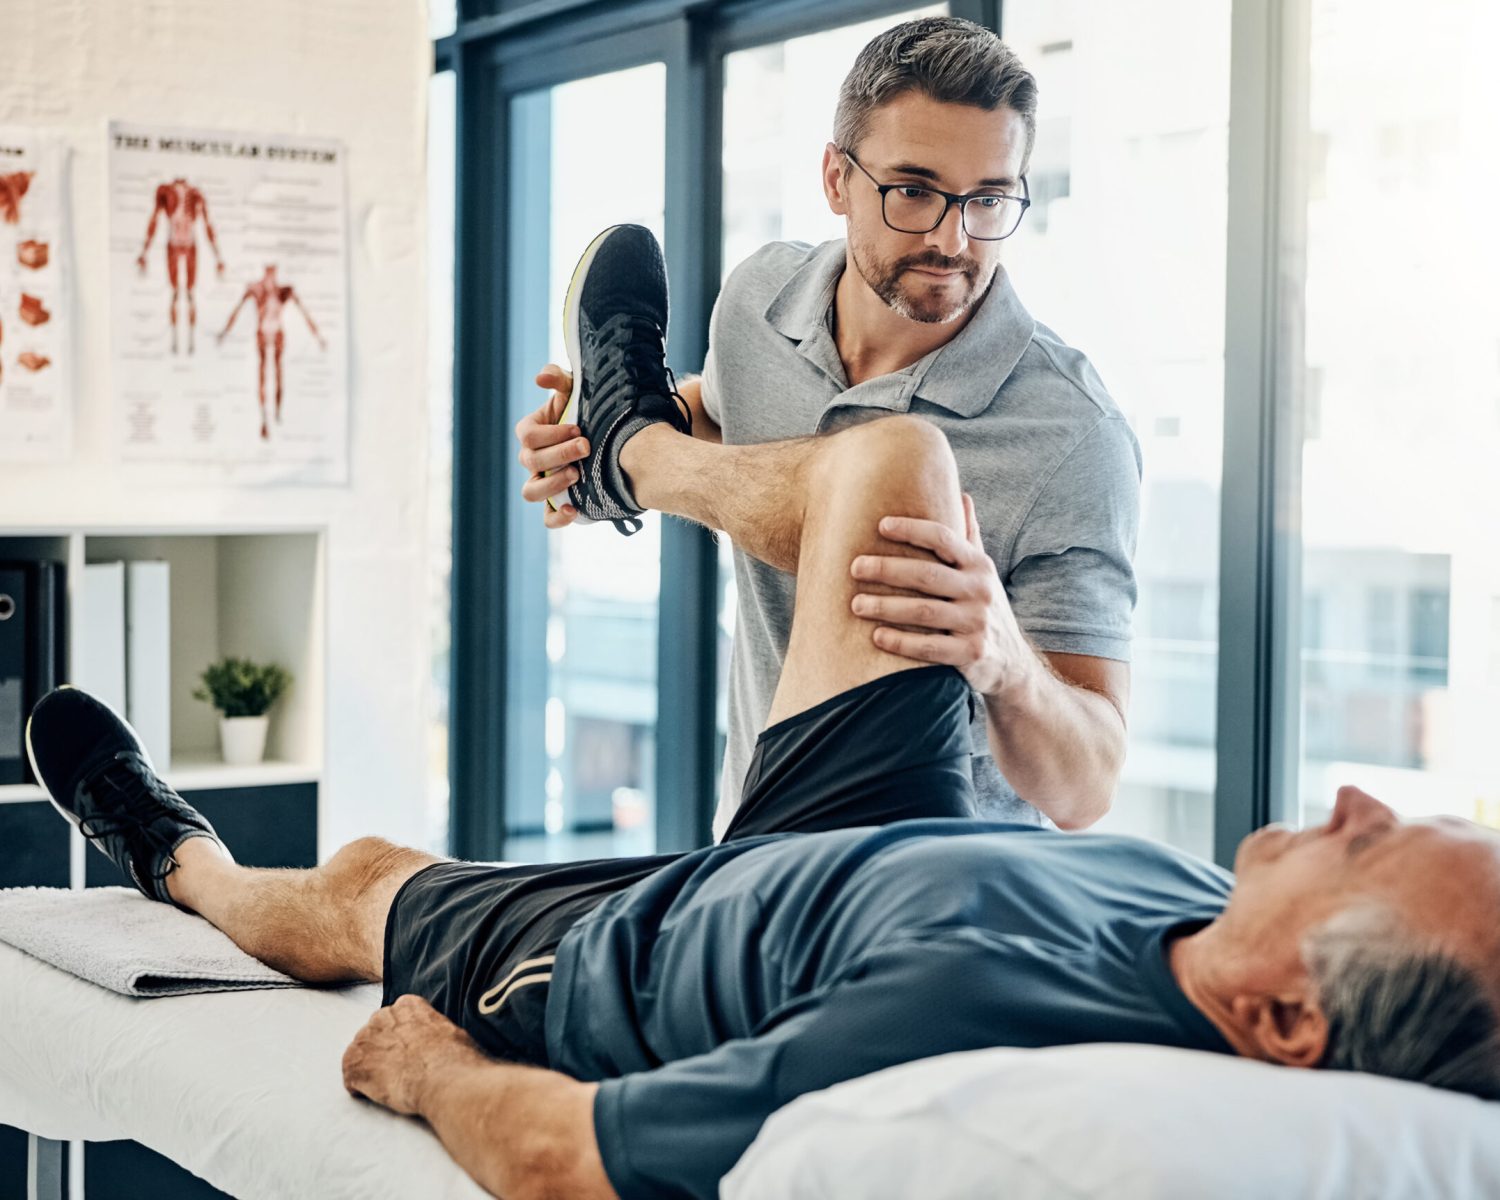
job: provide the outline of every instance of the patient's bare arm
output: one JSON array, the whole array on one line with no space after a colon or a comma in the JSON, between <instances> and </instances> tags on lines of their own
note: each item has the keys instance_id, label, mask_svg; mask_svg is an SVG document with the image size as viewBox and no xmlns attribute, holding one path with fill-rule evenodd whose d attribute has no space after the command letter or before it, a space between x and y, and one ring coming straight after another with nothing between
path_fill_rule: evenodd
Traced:
<instances>
[{"instance_id":1,"label":"patient's bare arm","mask_svg":"<svg viewBox=\"0 0 1500 1200\"><path fill-rule=\"evenodd\" d=\"M424 1117L457 1163L488 1191L507 1200L541 1200L563 1196L585 1200L618 1200L603 1168L592 1121L595 1087L553 1071L498 1062L485 1055L465 1032L420 997L405 995L375 1013L344 1054L345 1089L401 1113Z\"/></svg>"}]
</instances>

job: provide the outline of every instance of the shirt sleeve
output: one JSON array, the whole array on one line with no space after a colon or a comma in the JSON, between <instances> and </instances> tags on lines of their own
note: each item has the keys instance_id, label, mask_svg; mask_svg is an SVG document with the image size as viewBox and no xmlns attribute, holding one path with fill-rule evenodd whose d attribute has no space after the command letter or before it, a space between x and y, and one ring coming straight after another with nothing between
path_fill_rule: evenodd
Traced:
<instances>
[{"instance_id":1,"label":"shirt sleeve","mask_svg":"<svg viewBox=\"0 0 1500 1200\"><path fill-rule=\"evenodd\" d=\"M730 1041L705 1054L602 1083L595 1098L594 1126L607 1173L621 1200L716 1198L720 1181L748 1147L770 1114L799 1095L920 1057L1005 1043L1008 1033L997 1020L992 998L999 985L973 930L961 930L938 939L893 944L867 956L839 982L808 998L761 1036ZM942 1013L942 1019L912 1020L912 1013Z\"/></svg>"},{"instance_id":2,"label":"shirt sleeve","mask_svg":"<svg viewBox=\"0 0 1500 1200\"><path fill-rule=\"evenodd\" d=\"M705 412L714 423L722 428L722 414L717 364L712 342L710 342L705 358L700 378L701 400Z\"/></svg>"},{"instance_id":3,"label":"shirt sleeve","mask_svg":"<svg viewBox=\"0 0 1500 1200\"><path fill-rule=\"evenodd\" d=\"M711 420L723 430L722 395L719 364L715 348L719 343L720 326L724 318L727 296L738 272L738 267L725 281L714 301L709 318L708 343L700 378L701 399L704 410Z\"/></svg>"},{"instance_id":4,"label":"shirt sleeve","mask_svg":"<svg viewBox=\"0 0 1500 1200\"><path fill-rule=\"evenodd\" d=\"M1129 661L1131 620L1138 593L1133 565L1139 526L1141 463L1139 444L1124 417L1103 417L1066 457L1043 486L1015 536L1004 583L1018 623L1039 650Z\"/></svg>"}]
</instances>

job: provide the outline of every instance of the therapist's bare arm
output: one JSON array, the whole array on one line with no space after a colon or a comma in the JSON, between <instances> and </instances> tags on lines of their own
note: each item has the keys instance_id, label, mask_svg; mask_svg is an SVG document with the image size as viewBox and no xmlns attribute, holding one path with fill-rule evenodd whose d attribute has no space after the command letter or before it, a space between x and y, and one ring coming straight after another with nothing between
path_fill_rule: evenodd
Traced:
<instances>
[{"instance_id":1,"label":"therapist's bare arm","mask_svg":"<svg viewBox=\"0 0 1500 1200\"><path fill-rule=\"evenodd\" d=\"M530 476L522 488L523 500L540 503L557 496L558 508L543 504L544 522L548 528L560 528L573 522L579 514L562 494L579 478L576 463L588 454L588 446L577 425L561 425L557 423L571 392L571 374L555 364L548 364L536 377L537 386L551 390L548 399L539 409L522 418L515 428L519 449L519 460ZM679 381L678 388L692 415L692 432L695 437L718 443L721 439L720 429L702 408L701 379L695 377Z\"/></svg>"},{"instance_id":2,"label":"therapist's bare arm","mask_svg":"<svg viewBox=\"0 0 1500 1200\"><path fill-rule=\"evenodd\" d=\"M605 1172L594 1132L593 1105L597 1085L580 1082L558 1072L498 1062L484 1053L470 1035L420 996L407 994L375 1012L346 1049L342 1065L345 1089L353 1096L376 1103L399 1114L425 1118L455 1161L488 1191L506 1200L552 1200L555 1196L586 1200L618 1200Z\"/></svg>"}]
</instances>

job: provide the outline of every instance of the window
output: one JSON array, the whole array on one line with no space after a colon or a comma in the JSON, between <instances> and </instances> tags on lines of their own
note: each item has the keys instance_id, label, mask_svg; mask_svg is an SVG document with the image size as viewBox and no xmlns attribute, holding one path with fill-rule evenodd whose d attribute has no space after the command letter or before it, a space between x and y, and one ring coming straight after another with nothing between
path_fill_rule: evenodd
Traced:
<instances>
[{"instance_id":1,"label":"window","mask_svg":"<svg viewBox=\"0 0 1500 1200\"><path fill-rule=\"evenodd\" d=\"M1029 176L1034 204L1016 235L1004 244L1003 258L1018 294L1037 320L1089 356L1141 440L1144 463L1141 530L1135 565L1139 592L1133 645L1130 750L1113 810L1098 828L1153 836L1206 856L1212 855L1218 667L1218 558L1222 445L1230 2L1071 6L1043 0L1006 0L1004 37L1039 80L1038 130Z\"/></svg>"},{"instance_id":2,"label":"window","mask_svg":"<svg viewBox=\"0 0 1500 1200\"><path fill-rule=\"evenodd\" d=\"M1450 811L1500 824L1500 780L1485 756L1500 710L1500 556L1493 532L1500 513L1500 295L1489 277L1500 254L1499 190L1500 80L1484 54L1500 35L1500 8L1486 0L1434 0L1414 23L1410 0L1287 0L1285 46L1244 22L1249 62L1268 52L1284 87L1269 104L1249 85L1230 92L1230 0L1087 5L1005 0L1005 37L1039 78L1042 105L1029 177L1034 208L1001 254L1031 312L1091 358L1140 437L1145 461L1129 755L1114 810L1103 825L1223 856L1269 806L1292 820L1319 821L1338 783L1356 781L1410 813ZM841 237L817 179L840 77L869 36L909 15L851 3L838 12L873 19L801 37L825 8L806 2L552 5L473 0L464 29L466 144L507 146L504 162L466 161L465 224L483 244L503 228L505 252L458 259L479 335L465 340L463 423L485 433L456 447L464 480L492 481L509 425L540 401L530 375L560 350L556 317L564 281L583 243L605 222L636 219L661 231L663 208L692 213L704 164L668 157L662 128L694 129L691 116L715 108L703 81L723 78L722 221L702 235L727 272L767 240ZM553 542L518 502L499 516L485 493L461 510L459 689L482 713L461 712L456 771L478 813L503 789L512 854L537 857L650 850L653 807L671 824L687 797L654 793L657 612L687 594L657 580L656 526L627 542L605 529ZM720 730L736 604L728 544L721 544L717 696ZM459 829L466 845L494 846L502 831L490 816ZM437 92L452 83L435 82L433 153L452 141ZM625 166L632 182L623 204L596 183ZM666 100L666 66L613 69L659 59L689 66ZM1265 172L1263 135L1280 148L1291 179ZM453 0L429 7L436 37L453 29ZM434 406L447 380L434 309ZM434 305L447 300L446 265L433 250ZM698 72L703 48L751 45ZM486 573L485 548L500 542L507 571ZM505 397L499 439L486 422L494 395ZM504 290L506 329L483 328ZM486 732L504 726L506 754L489 754ZM439 625L441 554L434 554L434 625ZM1277 105L1306 82L1307 110ZM504 639L492 637L482 620L504 610ZM1249 742L1268 715L1270 742ZM1219 525L1234 516L1222 559ZM1235 624L1220 645L1220 610ZM593 77L543 88L583 69Z\"/></svg>"},{"instance_id":3,"label":"window","mask_svg":"<svg viewBox=\"0 0 1500 1200\"><path fill-rule=\"evenodd\" d=\"M606 525L544 537L539 512L527 505L521 572L537 579L537 606L519 605L513 624L513 658L536 669L516 671L514 703L541 712L540 727L521 726L520 745L545 748L545 764L525 775L508 800L506 855L521 861L538 861L648 853L655 847L656 662L661 518L650 516L641 532L627 539ZM522 94L511 104L518 191L524 195L513 226L526 245L512 274L512 307L520 310L511 349L514 366L510 405L516 416L536 408L545 398L530 380L545 361L568 365L561 321L565 294L577 261L592 238L611 223L639 223L663 235L665 69L655 63Z\"/></svg>"},{"instance_id":4,"label":"window","mask_svg":"<svg viewBox=\"0 0 1500 1200\"><path fill-rule=\"evenodd\" d=\"M844 236L844 220L830 211L820 183L823 150L831 138L839 85L861 48L881 31L914 17L946 13L947 5L936 5L731 53L724 60L723 141L723 276L771 240L793 240L814 244ZM737 611L732 545L727 537L720 536L719 672L716 711L721 744L728 726L728 667Z\"/></svg>"},{"instance_id":5,"label":"window","mask_svg":"<svg viewBox=\"0 0 1500 1200\"><path fill-rule=\"evenodd\" d=\"M1491 687L1500 687L1500 595L1490 599L1489 638L1489 664L1488 681Z\"/></svg>"},{"instance_id":6,"label":"window","mask_svg":"<svg viewBox=\"0 0 1500 1200\"><path fill-rule=\"evenodd\" d=\"M844 220L830 211L820 183L824 148L831 139L839 86L861 48L881 31L916 17L946 13L947 5L939 4L732 53L724 59L723 194L723 270L725 275L760 247L776 239L816 243L844 236Z\"/></svg>"},{"instance_id":7,"label":"window","mask_svg":"<svg viewBox=\"0 0 1500 1200\"><path fill-rule=\"evenodd\" d=\"M1340 784L1355 783L1410 816L1446 812L1500 824L1500 792L1491 745L1500 720L1500 695L1479 668L1494 655L1491 606L1500 553L1494 530L1500 487L1493 465L1500 453L1500 361L1493 351L1500 301L1491 279L1500 248L1493 208L1500 127L1500 88L1487 55L1500 26L1488 0L1434 0L1413 23L1410 7L1387 0L1352 6L1335 0L1303 0L1309 48L1307 139L1289 148L1317 168L1301 201L1305 216L1304 361L1286 374L1316 382L1302 455L1302 572L1304 589L1325 589L1329 604L1320 646L1304 627L1300 641L1303 724L1297 805L1304 823L1323 819Z\"/></svg>"}]
</instances>

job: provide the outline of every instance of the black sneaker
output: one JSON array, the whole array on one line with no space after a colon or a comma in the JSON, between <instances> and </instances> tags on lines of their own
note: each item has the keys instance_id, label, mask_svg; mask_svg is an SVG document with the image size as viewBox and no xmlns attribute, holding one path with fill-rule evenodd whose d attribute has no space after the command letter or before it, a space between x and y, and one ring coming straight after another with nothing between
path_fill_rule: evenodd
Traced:
<instances>
[{"instance_id":1,"label":"black sneaker","mask_svg":"<svg viewBox=\"0 0 1500 1200\"><path fill-rule=\"evenodd\" d=\"M668 295L663 255L654 236L642 226L625 224L608 227L589 244L574 271L564 306L564 335L573 375L572 393L558 423L577 423L590 446L590 454L578 464L581 479L568 489L568 497L585 521L610 520L623 534L632 534L641 528L640 513L619 464L619 451L627 439L651 423L667 422L680 432L691 433L691 414L665 364L664 338L668 315Z\"/></svg>"},{"instance_id":2,"label":"black sneaker","mask_svg":"<svg viewBox=\"0 0 1500 1200\"><path fill-rule=\"evenodd\" d=\"M81 689L66 687L49 692L34 708L26 726L26 746L33 770L61 814L116 864L145 896L191 911L171 898L164 880L179 865L172 854L186 839L209 836L229 855L211 824L156 775L147 751L129 725L106 704Z\"/></svg>"}]
</instances>

